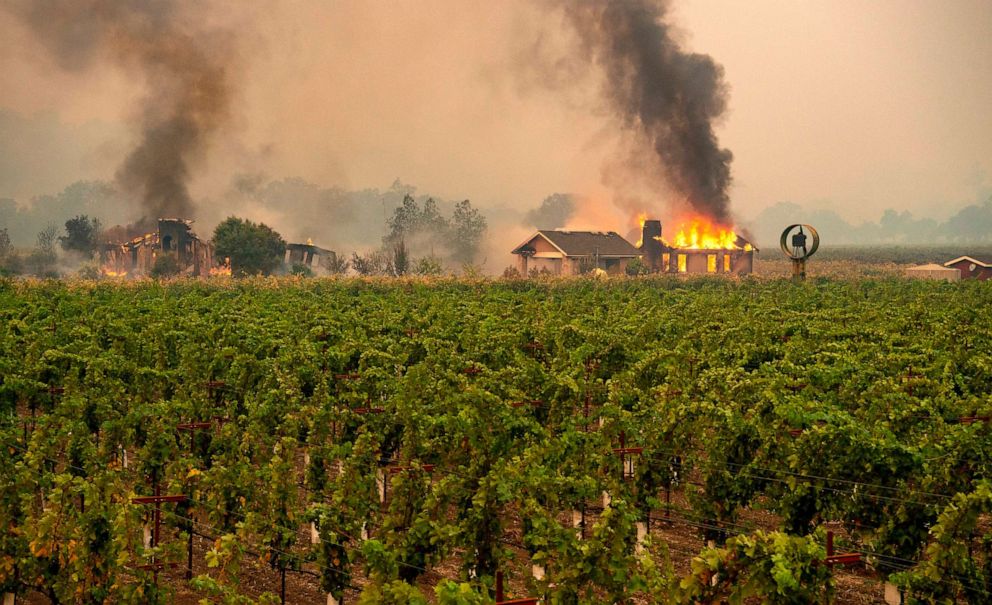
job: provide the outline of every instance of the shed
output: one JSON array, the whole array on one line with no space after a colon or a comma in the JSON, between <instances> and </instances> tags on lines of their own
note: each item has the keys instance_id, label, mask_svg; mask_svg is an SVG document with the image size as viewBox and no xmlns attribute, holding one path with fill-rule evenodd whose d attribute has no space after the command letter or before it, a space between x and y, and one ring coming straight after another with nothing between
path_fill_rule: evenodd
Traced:
<instances>
[{"instance_id":1,"label":"shed","mask_svg":"<svg viewBox=\"0 0 992 605\"><path fill-rule=\"evenodd\" d=\"M576 275L588 270L599 268L610 274L620 274L625 272L627 265L632 259L641 257L642 253L632 244L615 232L572 231L558 230L540 230L511 251L518 256L518 268L523 276L532 270L549 272L555 275Z\"/></svg>"},{"instance_id":2,"label":"shed","mask_svg":"<svg viewBox=\"0 0 992 605\"><path fill-rule=\"evenodd\" d=\"M918 279L956 281L961 278L961 274L959 270L955 268L951 268L936 264L931 263L907 268L905 272L906 277Z\"/></svg>"},{"instance_id":3,"label":"shed","mask_svg":"<svg viewBox=\"0 0 992 605\"><path fill-rule=\"evenodd\" d=\"M977 279L983 281L992 278L992 263L969 256L962 256L953 260L944 263L943 267L958 269L962 279Z\"/></svg>"}]
</instances>

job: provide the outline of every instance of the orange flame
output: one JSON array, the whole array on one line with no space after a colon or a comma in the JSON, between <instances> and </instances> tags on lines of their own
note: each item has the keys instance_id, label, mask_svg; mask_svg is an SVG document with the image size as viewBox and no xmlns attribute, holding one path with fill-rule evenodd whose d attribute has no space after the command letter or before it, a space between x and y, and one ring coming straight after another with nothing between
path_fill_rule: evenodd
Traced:
<instances>
[{"instance_id":1,"label":"orange flame","mask_svg":"<svg viewBox=\"0 0 992 605\"><path fill-rule=\"evenodd\" d=\"M224 263L217 266L209 269L208 274L211 276L231 276L232 272L230 262L230 258L226 256Z\"/></svg>"},{"instance_id":2,"label":"orange flame","mask_svg":"<svg viewBox=\"0 0 992 605\"><path fill-rule=\"evenodd\" d=\"M750 244L739 238L732 228L716 224L704 216L697 216L682 221L676 230L674 238L668 243L671 247L683 249L716 249L720 250L741 249L747 250L751 248Z\"/></svg>"}]
</instances>

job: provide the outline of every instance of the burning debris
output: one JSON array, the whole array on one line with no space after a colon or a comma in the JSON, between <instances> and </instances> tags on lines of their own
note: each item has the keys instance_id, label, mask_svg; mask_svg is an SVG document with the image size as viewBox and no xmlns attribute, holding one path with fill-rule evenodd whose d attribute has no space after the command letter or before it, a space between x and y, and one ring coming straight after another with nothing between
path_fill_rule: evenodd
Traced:
<instances>
[{"instance_id":1,"label":"burning debris","mask_svg":"<svg viewBox=\"0 0 992 605\"><path fill-rule=\"evenodd\" d=\"M124 243L106 244L101 254L101 274L112 277L141 277L150 276L158 260L164 256L171 255L175 260L179 275L198 277L209 275L230 275L230 262L219 263L215 262L213 245L200 239L192 230L190 220L178 219L158 219L158 230L134 238Z\"/></svg>"}]
</instances>

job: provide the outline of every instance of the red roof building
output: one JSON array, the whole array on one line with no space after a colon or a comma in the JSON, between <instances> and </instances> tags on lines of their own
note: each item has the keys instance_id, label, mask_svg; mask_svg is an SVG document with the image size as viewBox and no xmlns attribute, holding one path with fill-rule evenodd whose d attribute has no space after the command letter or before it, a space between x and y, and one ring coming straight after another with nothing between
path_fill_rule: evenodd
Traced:
<instances>
[{"instance_id":1,"label":"red roof building","mask_svg":"<svg viewBox=\"0 0 992 605\"><path fill-rule=\"evenodd\" d=\"M960 272L961 279L976 279L984 281L992 277L992 263L986 262L967 256L963 256L956 259L944 263L944 267L957 268Z\"/></svg>"}]
</instances>

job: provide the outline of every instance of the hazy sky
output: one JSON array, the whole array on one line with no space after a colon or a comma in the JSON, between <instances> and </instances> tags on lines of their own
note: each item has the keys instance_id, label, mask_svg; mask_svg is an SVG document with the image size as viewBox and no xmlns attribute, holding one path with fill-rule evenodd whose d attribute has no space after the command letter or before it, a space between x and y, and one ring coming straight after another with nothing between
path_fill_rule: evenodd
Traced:
<instances>
[{"instance_id":1,"label":"hazy sky","mask_svg":"<svg viewBox=\"0 0 992 605\"><path fill-rule=\"evenodd\" d=\"M619 127L599 102L597 73L565 71L567 77L548 83L531 66L568 57L572 40L559 14L531 0L480 1L460 0L263 0L250 3L218 3L198 20L239 32L240 61L230 68L236 83L234 117L213 143L204 163L195 167L192 191L199 200L223 198L236 172L260 172L270 177L299 176L326 186L386 188L397 178L448 199L469 198L483 206L533 207L551 192L585 192L606 203L612 193L602 183L602 171L619 142ZM746 218L779 201L834 208L851 219L877 219L884 208L908 209L919 215L942 216L992 190L992 4L989 0L749 1L673 0L671 13L686 46L723 64L730 89L729 111L717 128L721 144L734 152L732 202L736 215ZM111 64L67 74L52 62L19 22L5 15L0 16L0 196L20 199L57 191L77 179L110 179L134 141L133 121L145 83Z\"/></svg>"}]
</instances>

